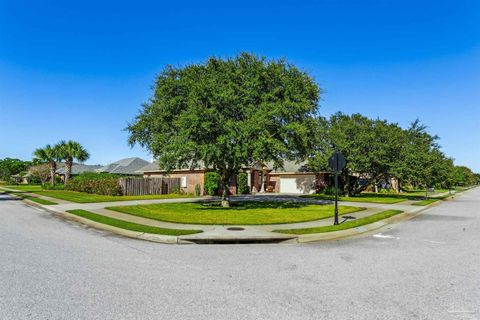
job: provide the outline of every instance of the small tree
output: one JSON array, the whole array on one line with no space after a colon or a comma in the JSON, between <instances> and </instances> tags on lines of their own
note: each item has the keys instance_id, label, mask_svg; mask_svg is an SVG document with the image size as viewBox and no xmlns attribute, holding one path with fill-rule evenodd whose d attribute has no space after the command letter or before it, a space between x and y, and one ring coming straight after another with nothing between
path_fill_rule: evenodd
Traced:
<instances>
[{"instance_id":1,"label":"small tree","mask_svg":"<svg viewBox=\"0 0 480 320\"><path fill-rule=\"evenodd\" d=\"M43 161L48 163L50 170L50 177L52 186L56 185L55 184L55 177L57 166L57 161L61 161L61 154L60 149L58 145L52 146L48 144L46 147L37 149L34 152L34 157L40 161Z\"/></svg>"},{"instance_id":2,"label":"small tree","mask_svg":"<svg viewBox=\"0 0 480 320\"><path fill-rule=\"evenodd\" d=\"M42 186L48 181L51 175L50 166L47 164L43 164L39 165L33 166L29 168L28 173L33 179L37 179L41 181Z\"/></svg>"},{"instance_id":3,"label":"small tree","mask_svg":"<svg viewBox=\"0 0 480 320\"><path fill-rule=\"evenodd\" d=\"M220 173L223 192L223 206L229 206L228 181L243 168L251 166L254 161L271 161L280 168L285 160L302 160L312 147L311 134L317 111L320 89L308 74L283 60L268 60L245 52L233 58L224 59L210 58L205 64L195 64L180 68L169 66L162 71L156 80L153 95L127 129L130 133L129 142L132 146L137 143L146 148L158 159L160 168L169 171L178 168L197 168L201 162L209 169Z\"/></svg>"},{"instance_id":4,"label":"small tree","mask_svg":"<svg viewBox=\"0 0 480 320\"><path fill-rule=\"evenodd\" d=\"M66 142L62 140L58 145L59 150L61 158L65 160L65 178L64 182L66 185L71 175L73 163L74 160L81 162L87 161L90 156L86 149L79 143L75 141L70 140Z\"/></svg>"}]
</instances>

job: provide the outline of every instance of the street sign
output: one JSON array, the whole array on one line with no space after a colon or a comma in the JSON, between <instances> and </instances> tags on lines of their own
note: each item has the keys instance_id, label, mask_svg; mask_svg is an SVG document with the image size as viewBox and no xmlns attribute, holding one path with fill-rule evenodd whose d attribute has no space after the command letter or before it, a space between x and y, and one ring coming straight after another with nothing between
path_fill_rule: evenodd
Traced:
<instances>
[{"instance_id":1,"label":"street sign","mask_svg":"<svg viewBox=\"0 0 480 320\"><path fill-rule=\"evenodd\" d=\"M346 164L346 160L344 156L339 152L335 151L331 157L328 160L329 167L334 171L335 177L335 198L334 225L338 225L339 224L338 213L338 176L340 172L344 169Z\"/></svg>"},{"instance_id":2,"label":"street sign","mask_svg":"<svg viewBox=\"0 0 480 320\"><path fill-rule=\"evenodd\" d=\"M340 152L336 151L335 151L333 155L328 159L328 162L329 166L333 171L338 172L342 171L345 167L346 163L346 159L345 158Z\"/></svg>"}]
</instances>

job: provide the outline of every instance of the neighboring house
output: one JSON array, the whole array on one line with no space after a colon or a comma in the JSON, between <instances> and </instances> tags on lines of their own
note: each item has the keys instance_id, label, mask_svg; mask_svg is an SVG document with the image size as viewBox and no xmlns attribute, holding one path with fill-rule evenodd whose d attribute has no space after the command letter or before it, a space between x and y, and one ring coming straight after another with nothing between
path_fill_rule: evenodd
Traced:
<instances>
[{"instance_id":1,"label":"neighboring house","mask_svg":"<svg viewBox=\"0 0 480 320\"><path fill-rule=\"evenodd\" d=\"M11 178L15 183L20 184L28 184L29 182L30 174L28 173L20 173L18 174L12 175Z\"/></svg>"},{"instance_id":2,"label":"neighboring house","mask_svg":"<svg viewBox=\"0 0 480 320\"><path fill-rule=\"evenodd\" d=\"M328 179L328 174L324 173L320 174L316 174L312 172L308 172L304 163L297 164L293 162L286 161L283 168L274 169L273 164L266 164L258 163L242 170L248 175L248 184L252 193L263 192L271 192L289 194L307 194L315 192L316 185L326 186ZM180 178L183 191L190 193L195 193L195 185L199 184L201 188L201 193L203 194L204 175L207 170L204 166L196 169L178 169L174 170L168 174L165 170L161 170L155 161L138 170L138 174L143 174L144 177L163 177ZM230 194L236 194L237 186L237 177L233 177L230 182Z\"/></svg>"},{"instance_id":3,"label":"neighboring house","mask_svg":"<svg viewBox=\"0 0 480 320\"><path fill-rule=\"evenodd\" d=\"M94 172L103 166L99 165L88 165L84 164L74 163L72 167L71 175L73 176L88 172ZM57 169L56 174L61 177L62 181L64 181L65 175L65 165L64 167L63 163L61 168Z\"/></svg>"},{"instance_id":4,"label":"neighboring house","mask_svg":"<svg viewBox=\"0 0 480 320\"><path fill-rule=\"evenodd\" d=\"M126 175L137 175L142 174L138 172L138 171L149 164L149 162L140 158L135 157L133 158L125 158L102 167L95 170L95 172L103 172L115 174Z\"/></svg>"}]
</instances>

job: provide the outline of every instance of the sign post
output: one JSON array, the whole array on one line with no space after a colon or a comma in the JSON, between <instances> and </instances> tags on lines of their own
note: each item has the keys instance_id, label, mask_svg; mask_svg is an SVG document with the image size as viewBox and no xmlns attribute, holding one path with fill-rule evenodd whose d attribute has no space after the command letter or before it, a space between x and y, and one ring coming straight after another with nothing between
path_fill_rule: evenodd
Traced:
<instances>
[{"instance_id":1,"label":"sign post","mask_svg":"<svg viewBox=\"0 0 480 320\"><path fill-rule=\"evenodd\" d=\"M339 152L335 151L332 156L328 159L329 166L334 172L335 178L334 176L335 182L335 204L334 221L334 225L338 225L339 224L338 213L338 177L339 173L343 170L346 164L346 160L344 156Z\"/></svg>"}]
</instances>

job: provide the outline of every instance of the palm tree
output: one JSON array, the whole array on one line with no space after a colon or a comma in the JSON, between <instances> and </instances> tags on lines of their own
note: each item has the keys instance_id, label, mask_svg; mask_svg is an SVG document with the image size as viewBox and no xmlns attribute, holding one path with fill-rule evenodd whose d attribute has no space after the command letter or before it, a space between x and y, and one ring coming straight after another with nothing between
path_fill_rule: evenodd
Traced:
<instances>
[{"instance_id":1,"label":"palm tree","mask_svg":"<svg viewBox=\"0 0 480 320\"><path fill-rule=\"evenodd\" d=\"M61 140L58 145L60 150L60 154L61 158L65 160L65 178L64 183L66 184L71 176L73 161L76 160L79 162L83 162L87 160L90 156L87 150L79 143L75 141L70 140L66 142Z\"/></svg>"},{"instance_id":2,"label":"palm tree","mask_svg":"<svg viewBox=\"0 0 480 320\"><path fill-rule=\"evenodd\" d=\"M55 175L57 167L57 161L61 158L60 151L58 145L53 146L53 147L49 144L43 148L39 148L34 151L34 157L39 160L48 163L50 170L50 177L52 186L56 185L55 184Z\"/></svg>"}]
</instances>

